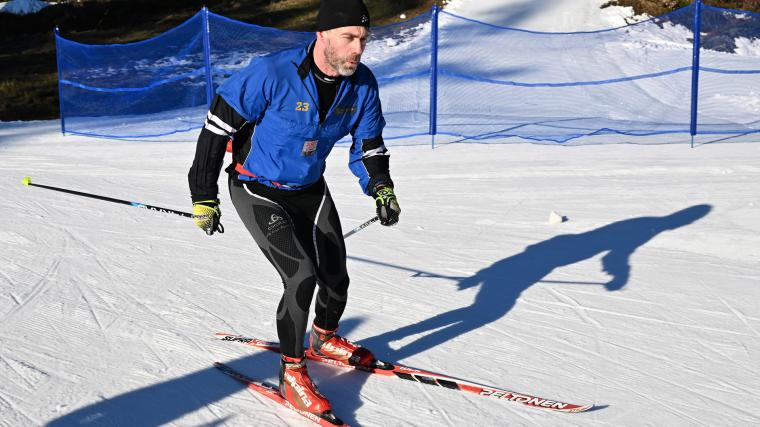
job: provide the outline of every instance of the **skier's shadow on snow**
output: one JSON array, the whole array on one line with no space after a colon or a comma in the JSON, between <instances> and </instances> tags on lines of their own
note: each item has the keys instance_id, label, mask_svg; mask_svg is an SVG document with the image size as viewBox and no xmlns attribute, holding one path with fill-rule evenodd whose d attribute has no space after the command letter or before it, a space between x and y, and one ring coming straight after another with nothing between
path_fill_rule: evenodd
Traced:
<instances>
[{"instance_id":1,"label":"skier's shadow on snow","mask_svg":"<svg viewBox=\"0 0 760 427\"><path fill-rule=\"evenodd\" d=\"M621 290L628 283L631 268L630 258L635 251L660 233L686 226L706 216L713 207L702 203L662 217L639 217L616 222L588 232L562 235L529 246L522 252L498 261L469 277L458 278L458 288L462 290L478 286L479 290L473 304L433 316L417 323L401 327L361 341L379 357L391 361L399 361L427 350L494 322L508 313L514 306L522 292L540 281L555 269L583 261L606 252L602 259L602 270L613 277L602 285L609 291ZM390 343L419 334L425 335L397 349L391 348Z\"/></svg>"},{"instance_id":2,"label":"skier's shadow on snow","mask_svg":"<svg viewBox=\"0 0 760 427\"><path fill-rule=\"evenodd\" d=\"M209 367L188 374L113 396L99 396L100 401L75 410L48 423L47 427L100 426L159 426L174 422L191 413L205 410L207 419L216 419L199 425L210 427L242 422L231 409L237 408L259 420L256 425L266 425L268 420L274 423L306 421L299 415L275 404L255 392L256 400L264 401L263 405L250 402L240 402L235 406L226 405L215 409L213 404L244 390L246 386L216 369L209 362ZM310 370L320 386L320 390L332 398L334 410L344 421L352 425L358 425L353 413L362 405L359 390L363 382L354 380L367 374L328 367L323 368L312 364ZM224 363L253 378L276 386L279 366L279 354L270 351L250 349L252 354ZM350 318L341 322L341 330L348 334L361 323L362 319ZM240 346L240 344L218 341L219 346ZM284 418L289 412L292 417Z\"/></svg>"},{"instance_id":3,"label":"skier's shadow on snow","mask_svg":"<svg viewBox=\"0 0 760 427\"><path fill-rule=\"evenodd\" d=\"M83 407L49 422L46 426L53 427L93 426L158 426L173 422L188 414L206 408L208 413L207 418L213 418L216 414L219 419L201 425L210 427L228 423L236 418L235 414L207 407L240 391L246 387L231 377L227 376L209 364L208 368L114 396L99 396L100 401ZM274 361L266 354L262 352L225 363L255 378L267 378L276 375L277 364L276 355ZM220 342L220 345L235 345ZM113 369L120 369L117 365Z\"/></svg>"},{"instance_id":4,"label":"skier's shadow on snow","mask_svg":"<svg viewBox=\"0 0 760 427\"><path fill-rule=\"evenodd\" d=\"M579 262L607 252L602 259L603 269L613 278L604 285L609 292L621 289L628 283L631 268L629 259L635 250L662 232L686 226L706 216L712 210L710 205L696 205L663 217L641 217L617 222L585 233L561 235L530 246L520 253L496 262L470 277L457 279L459 290L480 286L474 302L470 305L443 313L417 323L399 328L361 341L380 358L394 362L425 351L497 320L509 312L522 292L545 277L556 268ZM209 418L218 418L203 426L215 426L235 421L236 414L209 406L245 389L243 385L210 366L189 374L101 400L56 419L46 425L52 427L118 425L157 426L175 421L190 413L207 408ZM310 369L322 392L329 396L336 413L348 424L359 425L354 414L363 404L359 393L368 376L364 373L311 364ZM275 381L280 357L272 352L251 350L253 354L225 363L254 378ZM348 337L363 320L358 318L343 318L340 331ZM396 350L390 347L390 343L413 335L429 333ZM246 411L262 410L242 402L239 407ZM220 341L219 345L236 345ZM294 420L301 418L293 413Z\"/></svg>"}]
</instances>

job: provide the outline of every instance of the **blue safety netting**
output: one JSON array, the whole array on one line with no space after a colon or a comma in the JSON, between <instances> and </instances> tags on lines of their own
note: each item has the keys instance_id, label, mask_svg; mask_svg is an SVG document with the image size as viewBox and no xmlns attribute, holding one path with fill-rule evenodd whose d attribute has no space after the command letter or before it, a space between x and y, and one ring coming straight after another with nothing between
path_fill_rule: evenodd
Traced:
<instances>
[{"instance_id":1,"label":"blue safety netting","mask_svg":"<svg viewBox=\"0 0 760 427\"><path fill-rule=\"evenodd\" d=\"M314 37L314 33L289 31L248 24L215 14L209 13L208 21L209 25L210 67L212 71L214 90L229 77L246 66L253 58L296 46L308 44Z\"/></svg>"},{"instance_id":2,"label":"blue safety netting","mask_svg":"<svg viewBox=\"0 0 760 427\"><path fill-rule=\"evenodd\" d=\"M697 130L698 134L730 135L754 133L760 131L760 15L744 12L721 9L704 6L702 12L699 87L699 104L697 120Z\"/></svg>"},{"instance_id":3,"label":"blue safety netting","mask_svg":"<svg viewBox=\"0 0 760 427\"><path fill-rule=\"evenodd\" d=\"M623 27L597 31L565 33L537 32L489 24L435 9L409 21L372 29L372 37L362 59L374 72L379 82L383 108L388 124L384 137L400 142L421 141L414 136L435 134L480 141L514 137L532 141L567 142L580 137L643 136L704 134L709 135L740 135L759 131L760 89L760 16L746 12L721 9L696 4L656 18ZM309 43L314 37L313 33L286 31L243 23L203 11L173 30L147 41L122 45L84 45L57 37L62 122L67 132L100 136L141 138L200 128L212 92L227 78L257 56ZM701 43L695 56L694 41Z\"/></svg>"},{"instance_id":4,"label":"blue safety netting","mask_svg":"<svg viewBox=\"0 0 760 427\"><path fill-rule=\"evenodd\" d=\"M682 9L668 15L621 28L600 31L567 33L543 33L485 24L445 12L440 13L440 29L437 132L479 140L515 136L530 140L563 142L583 136L616 133L631 135L646 135L689 131L689 97L691 81L691 51L687 42L672 41L672 46L651 45L663 37L672 38L671 33L687 36L692 9Z\"/></svg>"},{"instance_id":5,"label":"blue safety netting","mask_svg":"<svg viewBox=\"0 0 760 427\"><path fill-rule=\"evenodd\" d=\"M371 38L361 60L372 69L378 81L384 115L388 124L384 132L384 138L388 140L400 140L412 136L428 134L430 130L431 68L432 47L431 42L431 14L427 13L405 22L373 28Z\"/></svg>"},{"instance_id":6,"label":"blue safety netting","mask_svg":"<svg viewBox=\"0 0 760 427\"><path fill-rule=\"evenodd\" d=\"M206 114L200 106L207 104L206 72L204 56L202 14L199 13L181 25L157 37L137 43L110 45L84 45L57 36L61 116L66 132L97 136L118 137L144 137L168 134L200 127Z\"/></svg>"}]
</instances>

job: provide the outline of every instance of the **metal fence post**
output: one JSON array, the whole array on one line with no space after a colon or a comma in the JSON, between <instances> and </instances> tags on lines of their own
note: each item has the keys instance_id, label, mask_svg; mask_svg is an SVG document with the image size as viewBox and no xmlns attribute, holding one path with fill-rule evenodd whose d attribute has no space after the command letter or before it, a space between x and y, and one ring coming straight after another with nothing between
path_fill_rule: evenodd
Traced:
<instances>
[{"instance_id":1,"label":"metal fence post","mask_svg":"<svg viewBox=\"0 0 760 427\"><path fill-rule=\"evenodd\" d=\"M203 39L204 57L206 73L207 95L207 105L209 110L210 110L214 92L210 55L210 34L208 14L208 9L205 5L202 10Z\"/></svg>"},{"instance_id":2,"label":"metal fence post","mask_svg":"<svg viewBox=\"0 0 760 427\"><path fill-rule=\"evenodd\" d=\"M431 38L431 57L430 80L430 125L429 132L431 136L431 147L435 149L435 136L437 132L437 89L438 67L438 22L439 10L435 2L432 7Z\"/></svg>"},{"instance_id":3,"label":"metal fence post","mask_svg":"<svg viewBox=\"0 0 760 427\"><path fill-rule=\"evenodd\" d=\"M701 38L701 18L702 0L694 0L694 7L693 44L692 81L691 106L691 120L690 125L691 143L692 149L694 145L694 137L697 133L698 115L698 95L700 60Z\"/></svg>"},{"instance_id":4,"label":"metal fence post","mask_svg":"<svg viewBox=\"0 0 760 427\"><path fill-rule=\"evenodd\" d=\"M61 80L62 78L61 59L59 39L60 35L59 27L55 25L54 31L54 35L56 50L56 60L57 64L58 84L59 106L59 112L61 120L61 134L65 136L66 127L65 129L65 118L63 104L63 97Z\"/></svg>"}]
</instances>

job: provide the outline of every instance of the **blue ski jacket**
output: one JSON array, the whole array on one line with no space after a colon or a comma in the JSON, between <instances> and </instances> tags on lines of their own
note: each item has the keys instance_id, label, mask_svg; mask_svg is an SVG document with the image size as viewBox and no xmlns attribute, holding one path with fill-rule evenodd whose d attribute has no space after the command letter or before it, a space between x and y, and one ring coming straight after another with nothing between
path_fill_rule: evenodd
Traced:
<instances>
[{"instance_id":1,"label":"blue ski jacket","mask_svg":"<svg viewBox=\"0 0 760 427\"><path fill-rule=\"evenodd\" d=\"M360 63L352 76L344 78L339 88L334 102L323 122L320 123L317 88L307 60L311 46L286 50L254 59L247 67L234 75L218 88L218 94L247 121L255 124L250 149L242 165L246 173L241 173L238 179L258 181L269 186L284 189L297 189L309 186L321 179L326 167L326 159L337 141L350 133L354 141L349 156L349 169L356 175L365 194L370 194L369 182L370 178L362 159L367 154L362 151L363 142L380 137L385 124L376 79L368 67Z\"/></svg>"}]
</instances>

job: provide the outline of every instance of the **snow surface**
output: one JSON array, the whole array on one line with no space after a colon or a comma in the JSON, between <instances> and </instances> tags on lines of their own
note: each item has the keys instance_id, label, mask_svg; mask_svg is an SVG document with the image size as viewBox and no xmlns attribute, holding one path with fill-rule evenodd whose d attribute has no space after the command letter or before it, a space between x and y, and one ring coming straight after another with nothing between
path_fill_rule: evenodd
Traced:
<instances>
[{"instance_id":1,"label":"snow surface","mask_svg":"<svg viewBox=\"0 0 760 427\"><path fill-rule=\"evenodd\" d=\"M634 16L633 7L612 6L601 9L599 8L609 0L492 0L482 1L460 0L451 0L447 4L445 9L451 13L493 24L537 31L559 32L574 31L591 31L622 26L646 18L646 16Z\"/></svg>"},{"instance_id":2,"label":"snow surface","mask_svg":"<svg viewBox=\"0 0 760 427\"><path fill-rule=\"evenodd\" d=\"M520 144L448 144L432 150L424 146L392 146L392 170L403 212L400 224L392 229L374 225L347 239L352 286L341 332L373 349L381 358L485 384L562 400L600 405L599 410L581 414L556 414L439 388L314 365L310 371L341 417L352 425L383 426L478 425L614 426L623 425L757 425L760 421L760 188L760 143L704 144L693 149L685 142L667 145L592 145L572 147ZM210 366L214 360L225 361L252 376L276 382L277 355L215 340L218 330L276 340L274 318L282 284L237 217L225 191L221 195L225 235L206 236L187 219L20 185L25 174L40 183L189 211L186 179L197 131L150 141L117 141L60 135L57 121L0 123L0 217L6 218L0 238L0 426L311 425L306 420L245 389ZM362 194L347 167L347 146L341 145L331 155L326 176L347 231L373 215L372 201ZM570 1L533 15L534 29L551 30L552 17L570 16ZM577 23L585 29L610 24L579 6ZM493 0L465 3L508 8L529 2ZM567 223L549 224L550 212L569 217ZM599 2L575 0L573 6Z\"/></svg>"}]
</instances>

